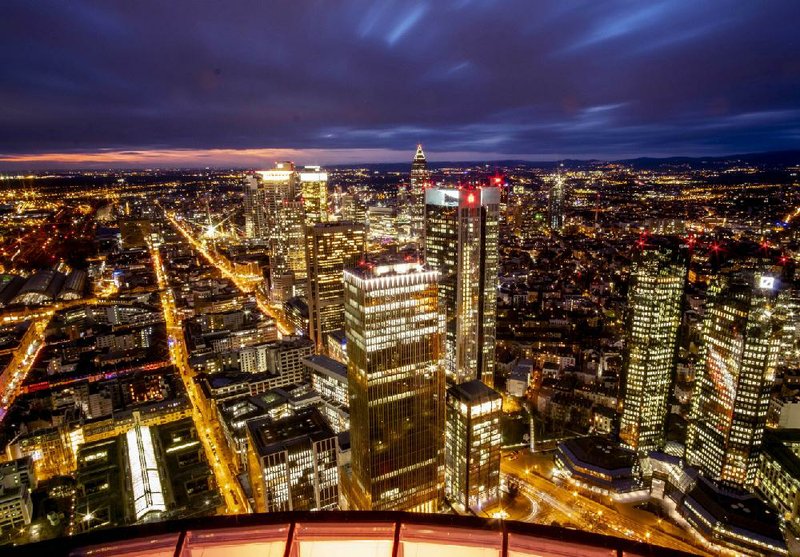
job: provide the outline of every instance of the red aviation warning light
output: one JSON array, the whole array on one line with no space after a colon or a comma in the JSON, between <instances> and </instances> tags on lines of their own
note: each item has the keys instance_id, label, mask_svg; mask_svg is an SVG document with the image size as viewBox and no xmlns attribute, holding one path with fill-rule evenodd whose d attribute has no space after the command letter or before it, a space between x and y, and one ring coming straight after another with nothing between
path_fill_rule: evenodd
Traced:
<instances>
[{"instance_id":1,"label":"red aviation warning light","mask_svg":"<svg viewBox=\"0 0 800 557\"><path fill-rule=\"evenodd\" d=\"M467 199L467 200L469 204L473 204L475 202L475 198L474 193L469 193Z\"/></svg>"}]
</instances>

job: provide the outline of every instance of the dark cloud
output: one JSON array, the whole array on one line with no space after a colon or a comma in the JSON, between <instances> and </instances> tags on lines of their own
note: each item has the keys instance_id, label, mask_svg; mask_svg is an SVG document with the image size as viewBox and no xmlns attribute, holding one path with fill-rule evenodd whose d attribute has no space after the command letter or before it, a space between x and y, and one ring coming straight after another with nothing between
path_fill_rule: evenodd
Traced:
<instances>
[{"instance_id":1,"label":"dark cloud","mask_svg":"<svg viewBox=\"0 0 800 557\"><path fill-rule=\"evenodd\" d=\"M800 146L800 3L793 0L763 2L675 1L628 2L500 0L360 1L155 0L120 1L6 0L0 20L0 154L95 152L100 150L288 148L406 150L416 141L424 141L431 152L460 152L540 158L653 154L711 154L793 148Z\"/></svg>"}]
</instances>

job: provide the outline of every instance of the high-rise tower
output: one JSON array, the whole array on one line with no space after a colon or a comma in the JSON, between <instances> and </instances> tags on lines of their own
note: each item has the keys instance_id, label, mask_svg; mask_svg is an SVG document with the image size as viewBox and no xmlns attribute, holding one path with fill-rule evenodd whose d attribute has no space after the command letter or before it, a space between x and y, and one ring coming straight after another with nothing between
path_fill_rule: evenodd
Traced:
<instances>
[{"instance_id":1,"label":"high-rise tower","mask_svg":"<svg viewBox=\"0 0 800 557\"><path fill-rule=\"evenodd\" d=\"M243 189L244 212L245 222L245 237L251 240L266 240L266 220L264 194L263 188L260 185L260 176L256 174L248 174L245 178Z\"/></svg>"},{"instance_id":2,"label":"high-rise tower","mask_svg":"<svg viewBox=\"0 0 800 557\"><path fill-rule=\"evenodd\" d=\"M407 198L408 204L407 208L410 222L410 235L413 241L417 242L421 242L424 232L425 193L426 189L430 184L430 175L425 155L419 143L411 166L409 192Z\"/></svg>"},{"instance_id":3,"label":"high-rise tower","mask_svg":"<svg viewBox=\"0 0 800 557\"><path fill-rule=\"evenodd\" d=\"M427 265L440 272L440 302L446 313L446 361L448 382L454 384L479 379L491 387L494 382L498 264L498 237L500 190L494 187L452 188L437 187L426 190L424 254Z\"/></svg>"},{"instance_id":4,"label":"high-rise tower","mask_svg":"<svg viewBox=\"0 0 800 557\"><path fill-rule=\"evenodd\" d=\"M687 259L682 248L664 243L644 247L634 259L628 297L627 343L623 366L623 411L620 430L620 438L623 445L642 452L662 447L665 442L665 427L668 400L672 383L678 329L680 324L683 298L687 274Z\"/></svg>"},{"instance_id":5,"label":"high-rise tower","mask_svg":"<svg viewBox=\"0 0 800 557\"><path fill-rule=\"evenodd\" d=\"M438 273L424 269L421 264L405 264L366 266L344 271L345 295L345 329L347 342L353 488L352 506L361 510L401 510L437 512L443 493L444 414L445 382L443 364L443 315L439 307L437 284Z\"/></svg>"},{"instance_id":6,"label":"high-rise tower","mask_svg":"<svg viewBox=\"0 0 800 557\"><path fill-rule=\"evenodd\" d=\"M564 222L565 200L565 186L563 178L559 172L552 181L549 188L548 195L548 209L547 213L548 219L548 224L551 230L558 231L563 227Z\"/></svg>"},{"instance_id":7,"label":"high-rise tower","mask_svg":"<svg viewBox=\"0 0 800 557\"><path fill-rule=\"evenodd\" d=\"M774 383L780 340L779 306L784 300L778 296L779 284L775 277L757 273L720 277L710 286L704 325L704 359L696 383L687 438L687 462L700 468L707 476L729 485L746 488L752 486L759 464L759 453L772 388Z\"/></svg>"},{"instance_id":8,"label":"high-rise tower","mask_svg":"<svg viewBox=\"0 0 800 557\"><path fill-rule=\"evenodd\" d=\"M316 343L318 350L322 350L326 343L325 335L334 331L342 329L344 325L344 290L342 280L342 272L345 267L354 266L364 254L366 233L364 225L342 221L316 224L308 230L308 270L307 293L309 312L309 326L310 338Z\"/></svg>"},{"instance_id":9,"label":"high-rise tower","mask_svg":"<svg viewBox=\"0 0 800 557\"><path fill-rule=\"evenodd\" d=\"M445 492L449 501L461 512L469 510L477 512L500 500L500 467L502 438L500 428L500 418L502 414L502 396L479 380L475 380L450 387L447 391L446 398L445 473Z\"/></svg>"}]
</instances>

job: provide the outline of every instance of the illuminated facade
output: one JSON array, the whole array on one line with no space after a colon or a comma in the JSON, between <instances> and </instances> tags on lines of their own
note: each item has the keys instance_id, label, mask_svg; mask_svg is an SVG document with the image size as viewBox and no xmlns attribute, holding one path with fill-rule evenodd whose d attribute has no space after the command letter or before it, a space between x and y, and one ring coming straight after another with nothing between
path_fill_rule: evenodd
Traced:
<instances>
[{"instance_id":1,"label":"illuminated facade","mask_svg":"<svg viewBox=\"0 0 800 557\"><path fill-rule=\"evenodd\" d=\"M444 324L438 301L437 285L438 273L413 263L345 270L345 330L347 338L349 396L350 407L352 468L355 495L350 507L364 510L404 510L434 512L438 510L443 493L444 383L443 354Z\"/></svg>"},{"instance_id":2,"label":"illuminated facade","mask_svg":"<svg viewBox=\"0 0 800 557\"><path fill-rule=\"evenodd\" d=\"M307 272L304 245L305 240L304 207L302 201L290 200L282 200L277 216L277 222L278 232L270 244L271 298L274 302L284 303L294 296L302 295L306 286Z\"/></svg>"},{"instance_id":3,"label":"illuminated facade","mask_svg":"<svg viewBox=\"0 0 800 557\"><path fill-rule=\"evenodd\" d=\"M300 188L302 201L304 208L304 215L306 227L310 227L317 223L328 221L328 174L317 166L305 166L299 173Z\"/></svg>"},{"instance_id":4,"label":"illuminated facade","mask_svg":"<svg viewBox=\"0 0 800 557\"><path fill-rule=\"evenodd\" d=\"M781 300L778 281L774 277L756 273L746 275L718 277L710 287L703 332L704 358L696 384L687 439L687 461L702 470L708 477L736 487L750 488L754 483L759 465L759 454L778 358L780 324L775 316Z\"/></svg>"},{"instance_id":5,"label":"illuminated facade","mask_svg":"<svg viewBox=\"0 0 800 557\"><path fill-rule=\"evenodd\" d=\"M342 280L343 269L347 266L355 265L365 252L365 225L346 222L317 224L309 230L308 247L308 282L307 291L309 310L309 326L310 336L320 351L325 345L325 334L344 328L344 292Z\"/></svg>"},{"instance_id":6,"label":"illuminated facade","mask_svg":"<svg viewBox=\"0 0 800 557\"><path fill-rule=\"evenodd\" d=\"M270 247L271 298L277 302L284 302L293 296L305 294L307 272L306 233L314 224L328 221L327 200L327 174L319 167L305 167L297 170L292 162L280 162L272 170L260 171L247 178L244 191L245 219L245 231L248 238L256 238L267 242Z\"/></svg>"},{"instance_id":7,"label":"illuminated facade","mask_svg":"<svg viewBox=\"0 0 800 557\"><path fill-rule=\"evenodd\" d=\"M406 208L407 220L409 221L410 233L410 239L415 242L419 242L423 239L425 225L424 221L425 215L425 193L426 189L430 184L430 173L428 169L426 158L421 145L418 145L411 167L409 189Z\"/></svg>"},{"instance_id":8,"label":"illuminated facade","mask_svg":"<svg viewBox=\"0 0 800 557\"><path fill-rule=\"evenodd\" d=\"M266 417L247 421L249 471L256 512L336 509L339 502L337 455L337 437L317 409L308 409L286 418L276 420Z\"/></svg>"},{"instance_id":9,"label":"illuminated facade","mask_svg":"<svg viewBox=\"0 0 800 557\"><path fill-rule=\"evenodd\" d=\"M565 200L566 194L564 181L562 176L558 174L551 183L548 192L548 203L547 212L548 224L551 230L558 231L563 227L565 213Z\"/></svg>"},{"instance_id":10,"label":"illuminated facade","mask_svg":"<svg viewBox=\"0 0 800 557\"><path fill-rule=\"evenodd\" d=\"M623 368L623 410L620 429L620 440L624 446L642 452L661 448L665 442L665 424L675 358L677 334L681 318L682 303L687 273L687 260L680 247L667 245L646 246L636 257L632 267L628 298L627 344Z\"/></svg>"},{"instance_id":11,"label":"illuminated facade","mask_svg":"<svg viewBox=\"0 0 800 557\"><path fill-rule=\"evenodd\" d=\"M140 520L153 513L157 517L166 510L164 492L150 428L146 426L137 426L127 432L126 437L127 460L130 477L135 520Z\"/></svg>"},{"instance_id":12,"label":"illuminated facade","mask_svg":"<svg viewBox=\"0 0 800 557\"><path fill-rule=\"evenodd\" d=\"M492 387L494 380L498 267L498 238L500 191L497 187L479 187L466 189L448 188L431 188L426 191L424 252L426 264L441 273L439 286L440 302L446 314L446 361L448 382L455 384L477 379Z\"/></svg>"},{"instance_id":13,"label":"illuminated facade","mask_svg":"<svg viewBox=\"0 0 800 557\"><path fill-rule=\"evenodd\" d=\"M265 239L267 235L266 228L266 217L264 196L264 192L260 185L260 177L255 174L248 174L245 178L243 189L244 212L245 222L245 237L252 240L258 240Z\"/></svg>"},{"instance_id":14,"label":"illuminated facade","mask_svg":"<svg viewBox=\"0 0 800 557\"><path fill-rule=\"evenodd\" d=\"M445 477L445 493L451 504L461 512L469 510L477 512L500 500L500 477L501 445L500 418L502 411L502 396L478 380L468 382L450 387L446 393Z\"/></svg>"}]
</instances>

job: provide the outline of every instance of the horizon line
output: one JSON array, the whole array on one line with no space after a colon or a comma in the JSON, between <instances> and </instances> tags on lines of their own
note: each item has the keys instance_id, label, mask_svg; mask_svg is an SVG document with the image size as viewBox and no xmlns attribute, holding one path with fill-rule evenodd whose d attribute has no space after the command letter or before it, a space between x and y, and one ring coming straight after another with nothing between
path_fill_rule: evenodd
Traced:
<instances>
[{"instance_id":1,"label":"horizon line","mask_svg":"<svg viewBox=\"0 0 800 557\"><path fill-rule=\"evenodd\" d=\"M90 170L199 169L242 170L263 167L265 163L288 160L306 160L306 164L332 167L343 166L404 164L413 158L414 149L359 148L349 149L250 148L236 149L223 148L197 149L101 149L93 151L74 152L24 153L20 154L0 153L0 172L31 170L36 171ZM630 160L683 158L696 159L708 158L721 159L745 156L785 153L800 153L798 149L723 153L680 154L661 152L606 154L545 154L463 151L428 151L427 162L436 164L451 163L465 163L486 164L514 161L534 163L554 163L563 161L590 162L614 162Z\"/></svg>"}]
</instances>

